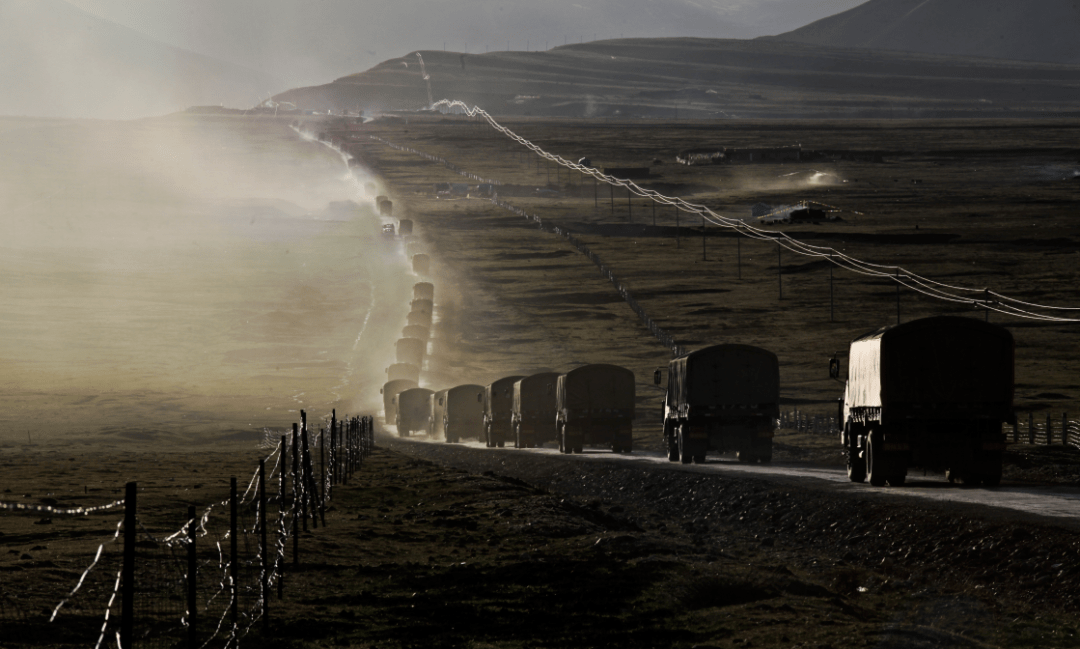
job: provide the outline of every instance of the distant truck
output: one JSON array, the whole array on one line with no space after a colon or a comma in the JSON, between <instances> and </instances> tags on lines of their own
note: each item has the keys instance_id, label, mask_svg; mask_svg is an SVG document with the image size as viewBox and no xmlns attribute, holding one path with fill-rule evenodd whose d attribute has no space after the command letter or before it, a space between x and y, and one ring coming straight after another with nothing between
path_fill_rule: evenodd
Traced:
<instances>
[{"instance_id":1,"label":"distant truck","mask_svg":"<svg viewBox=\"0 0 1080 649\"><path fill-rule=\"evenodd\" d=\"M426 341L430 338L430 331L428 327L417 324L410 324L403 327L402 336L408 338L415 338Z\"/></svg>"},{"instance_id":2,"label":"distant truck","mask_svg":"<svg viewBox=\"0 0 1080 649\"><path fill-rule=\"evenodd\" d=\"M402 235L408 235L413 233L413 221L409 219L403 219L399 221L398 229L398 233Z\"/></svg>"},{"instance_id":3,"label":"distant truck","mask_svg":"<svg viewBox=\"0 0 1080 649\"><path fill-rule=\"evenodd\" d=\"M386 369L388 381L392 381L402 379L410 380L416 383L419 383L419 375L420 371L419 366L409 363L396 363L391 365Z\"/></svg>"},{"instance_id":4,"label":"distant truck","mask_svg":"<svg viewBox=\"0 0 1080 649\"><path fill-rule=\"evenodd\" d=\"M428 282L419 282L414 284L413 289L413 299L424 299L433 300L434 296L434 285Z\"/></svg>"},{"instance_id":5,"label":"distant truck","mask_svg":"<svg viewBox=\"0 0 1080 649\"><path fill-rule=\"evenodd\" d=\"M721 344L693 351L669 362L668 379L663 409L664 437L669 461L704 463L708 451L724 452L735 451L740 462L770 462L772 458L772 441L776 421L779 415L779 364L776 354L754 346L738 344ZM654 373L655 384L661 385L662 369Z\"/></svg>"},{"instance_id":6,"label":"distant truck","mask_svg":"<svg viewBox=\"0 0 1080 649\"><path fill-rule=\"evenodd\" d=\"M418 274L425 275L429 273L430 269L430 257L426 254L422 253L418 253L412 256L412 261L413 271Z\"/></svg>"},{"instance_id":7,"label":"distant truck","mask_svg":"<svg viewBox=\"0 0 1080 649\"><path fill-rule=\"evenodd\" d=\"M484 386L468 384L458 386L439 392L434 396L432 410L432 436L442 433L447 443L455 443L464 438L480 438L483 430L484 400Z\"/></svg>"},{"instance_id":8,"label":"distant truck","mask_svg":"<svg viewBox=\"0 0 1080 649\"><path fill-rule=\"evenodd\" d=\"M513 430L511 422L514 383L523 378L519 375L505 377L490 384L485 388L484 409L484 434L487 447L503 447L506 441L511 438Z\"/></svg>"},{"instance_id":9,"label":"distant truck","mask_svg":"<svg viewBox=\"0 0 1080 649\"><path fill-rule=\"evenodd\" d=\"M390 200L385 198L377 203L379 214L383 216L393 216L393 202Z\"/></svg>"},{"instance_id":10,"label":"distant truck","mask_svg":"<svg viewBox=\"0 0 1080 649\"><path fill-rule=\"evenodd\" d=\"M847 455L848 476L853 483L868 480L875 486L904 484L909 466L945 471L948 479L970 485L1000 485L1005 442L1002 423L1016 423L1013 408L1014 376L1014 338L1004 327L970 318L940 315L881 329L855 339L850 346L846 389L840 405L841 441ZM830 362L830 377L839 378L839 361Z\"/></svg>"},{"instance_id":11,"label":"distant truck","mask_svg":"<svg viewBox=\"0 0 1080 649\"><path fill-rule=\"evenodd\" d=\"M579 367L559 376L556 385L556 422L560 453L581 453L584 445L610 445L613 452L632 451L632 426L635 414L636 387L634 373L630 370L619 366L604 364L591 364Z\"/></svg>"},{"instance_id":12,"label":"distant truck","mask_svg":"<svg viewBox=\"0 0 1080 649\"><path fill-rule=\"evenodd\" d=\"M555 372L546 372L525 377L514 383L511 423L514 432L515 448L533 448L557 439L556 430L557 405L556 400L556 386L559 374Z\"/></svg>"},{"instance_id":13,"label":"distant truck","mask_svg":"<svg viewBox=\"0 0 1080 649\"><path fill-rule=\"evenodd\" d=\"M415 365L421 368L426 349L426 342L422 340L414 338L402 338L397 340L395 344L396 350L396 358L398 363L405 363Z\"/></svg>"},{"instance_id":14,"label":"distant truck","mask_svg":"<svg viewBox=\"0 0 1080 649\"><path fill-rule=\"evenodd\" d=\"M402 391L396 397L396 403L397 411L396 424L399 436L408 436L414 432L427 431L431 409L430 403L433 390L417 387Z\"/></svg>"},{"instance_id":15,"label":"distant truck","mask_svg":"<svg viewBox=\"0 0 1080 649\"><path fill-rule=\"evenodd\" d=\"M411 311L420 315L421 324L425 324L425 326L430 326L432 320L433 308L433 301L430 299L415 299L410 302Z\"/></svg>"},{"instance_id":16,"label":"distant truck","mask_svg":"<svg viewBox=\"0 0 1080 649\"><path fill-rule=\"evenodd\" d=\"M384 412L384 423L389 424L396 421L396 401L395 397L401 392L405 390L418 387L417 382L405 379L399 379L387 382L380 390L383 398Z\"/></svg>"}]
</instances>

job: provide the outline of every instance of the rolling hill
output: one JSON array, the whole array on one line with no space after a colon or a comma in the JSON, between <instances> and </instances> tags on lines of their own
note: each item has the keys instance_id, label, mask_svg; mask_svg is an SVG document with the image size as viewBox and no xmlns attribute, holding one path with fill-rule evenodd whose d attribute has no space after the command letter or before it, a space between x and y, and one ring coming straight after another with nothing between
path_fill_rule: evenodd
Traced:
<instances>
[{"instance_id":1,"label":"rolling hill","mask_svg":"<svg viewBox=\"0 0 1080 649\"><path fill-rule=\"evenodd\" d=\"M497 52L479 55L437 51L420 52L429 78L431 99L452 98L481 106L493 114L550 115L573 117L631 116L672 118L779 117L787 118L1072 116L1080 113L1075 99L1080 88L1080 67L887 51L834 48L775 40L671 39L621 39L558 47L546 52ZM414 52L324 85L291 90L275 96L304 110L363 111L418 110L428 105L428 82L423 79L418 53Z\"/></svg>"},{"instance_id":2,"label":"rolling hill","mask_svg":"<svg viewBox=\"0 0 1080 649\"><path fill-rule=\"evenodd\" d=\"M870 0L860 6L775 37L779 40L817 45L904 51L1071 64L1080 64L1080 50L1077 46L1077 29L1080 24L1080 0L1036 0L1032 2L1013 0Z\"/></svg>"}]
</instances>

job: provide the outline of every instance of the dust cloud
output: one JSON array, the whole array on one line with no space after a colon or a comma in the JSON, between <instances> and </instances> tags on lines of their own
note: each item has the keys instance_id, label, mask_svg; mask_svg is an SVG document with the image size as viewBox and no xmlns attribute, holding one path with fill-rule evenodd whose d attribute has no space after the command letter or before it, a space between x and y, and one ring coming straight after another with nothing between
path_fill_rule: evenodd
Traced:
<instances>
[{"instance_id":1,"label":"dust cloud","mask_svg":"<svg viewBox=\"0 0 1080 649\"><path fill-rule=\"evenodd\" d=\"M405 322L414 277L408 272L403 251L380 237L380 219L373 211L370 180L325 146L304 140L280 120L179 116L131 122L0 120L0 300L4 305L0 347L0 446L116 441L187 441L214 438L254 439L288 428L304 407L316 421L337 407L339 416L375 408L384 368L393 360L393 342Z\"/></svg>"}]
</instances>

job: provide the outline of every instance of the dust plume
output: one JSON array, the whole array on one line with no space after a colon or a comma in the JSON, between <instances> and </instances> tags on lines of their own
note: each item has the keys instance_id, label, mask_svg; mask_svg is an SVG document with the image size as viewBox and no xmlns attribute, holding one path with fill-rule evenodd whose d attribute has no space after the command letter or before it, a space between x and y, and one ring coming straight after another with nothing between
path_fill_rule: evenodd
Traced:
<instances>
[{"instance_id":1,"label":"dust plume","mask_svg":"<svg viewBox=\"0 0 1080 649\"><path fill-rule=\"evenodd\" d=\"M283 121L176 116L126 123L0 121L0 274L0 299L5 305L0 357L0 445L111 437L128 440L189 439L211 436L255 437L290 425L304 407L315 420L337 407L339 415L358 412L365 379L379 376L393 352L391 342L404 324L413 278L407 273L402 251L381 241L365 173L322 145L302 140Z\"/></svg>"}]
</instances>

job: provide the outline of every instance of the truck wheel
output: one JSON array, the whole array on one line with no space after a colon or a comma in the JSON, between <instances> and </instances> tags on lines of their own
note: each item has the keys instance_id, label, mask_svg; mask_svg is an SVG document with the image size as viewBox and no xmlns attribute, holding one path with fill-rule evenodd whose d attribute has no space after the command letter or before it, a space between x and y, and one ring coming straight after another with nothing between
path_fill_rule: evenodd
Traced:
<instances>
[{"instance_id":1,"label":"truck wheel","mask_svg":"<svg viewBox=\"0 0 1080 649\"><path fill-rule=\"evenodd\" d=\"M687 441L685 431L685 426L679 426L677 433L678 437L678 446L679 458L682 464L689 464L692 462L693 458L687 445Z\"/></svg>"},{"instance_id":2,"label":"truck wheel","mask_svg":"<svg viewBox=\"0 0 1080 649\"><path fill-rule=\"evenodd\" d=\"M736 452L736 456L739 462L746 464L754 463L757 457L749 451L741 450Z\"/></svg>"},{"instance_id":3,"label":"truck wheel","mask_svg":"<svg viewBox=\"0 0 1080 649\"><path fill-rule=\"evenodd\" d=\"M857 447L849 447L847 454L847 472L850 482L861 483L866 481L867 468L865 458L859 457L859 453Z\"/></svg>"},{"instance_id":4,"label":"truck wheel","mask_svg":"<svg viewBox=\"0 0 1080 649\"><path fill-rule=\"evenodd\" d=\"M633 445L632 436L626 438L623 443L622 448L623 452L627 453L631 453L633 449Z\"/></svg>"},{"instance_id":5,"label":"truck wheel","mask_svg":"<svg viewBox=\"0 0 1080 649\"><path fill-rule=\"evenodd\" d=\"M705 463L706 453L704 452L699 452L693 456L693 460L695 464L701 465Z\"/></svg>"},{"instance_id":6,"label":"truck wheel","mask_svg":"<svg viewBox=\"0 0 1080 649\"><path fill-rule=\"evenodd\" d=\"M514 430L514 448L524 448L524 446L521 438L521 434L520 427L516 426Z\"/></svg>"},{"instance_id":7,"label":"truck wheel","mask_svg":"<svg viewBox=\"0 0 1080 649\"><path fill-rule=\"evenodd\" d=\"M996 487L1000 486L1002 477L1000 472L995 474L984 475L982 481L984 486L989 487Z\"/></svg>"},{"instance_id":8,"label":"truck wheel","mask_svg":"<svg viewBox=\"0 0 1080 649\"><path fill-rule=\"evenodd\" d=\"M767 438L763 440L759 440L754 449L756 457L759 462L764 464L772 462L772 438Z\"/></svg>"},{"instance_id":9,"label":"truck wheel","mask_svg":"<svg viewBox=\"0 0 1080 649\"><path fill-rule=\"evenodd\" d=\"M875 449L879 444L875 439L875 435L870 435L867 442L866 454L867 476L871 485L876 487L880 487L886 485L886 477L880 465L881 453L875 453ZM878 455L879 466L875 467L875 455Z\"/></svg>"},{"instance_id":10,"label":"truck wheel","mask_svg":"<svg viewBox=\"0 0 1080 649\"><path fill-rule=\"evenodd\" d=\"M505 445L505 440L500 438L497 442L494 442L497 447L502 449Z\"/></svg>"},{"instance_id":11,"label":"truck wheel","mask_svg":"<svg viewBox=\"0 0 1080 649\"><path fill-rule=\"evenodd\" d=\"M906 479L906 474L898 474L887 477L887 481L889 485L895 487L900 487L905 485Z\"/></svg>"},{"instance_id":12,"label":"truck wheel","mask_svg":"<svg viewBox=\"0 0 1080 649\"><path fill-rule=\"evenodd\" d=\"M557 433L560 453L567 454L572 453L572 450L568 443L566 436L566 428L564 424L559 429Z\"/></svg>"}]
</instances>

